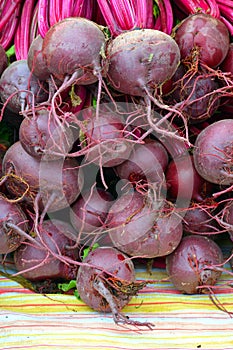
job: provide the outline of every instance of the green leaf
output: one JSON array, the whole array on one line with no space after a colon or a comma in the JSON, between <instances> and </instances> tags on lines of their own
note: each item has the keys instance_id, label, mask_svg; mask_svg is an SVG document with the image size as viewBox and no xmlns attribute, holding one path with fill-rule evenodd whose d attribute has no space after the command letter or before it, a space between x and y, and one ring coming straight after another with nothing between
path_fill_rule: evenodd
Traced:
<instances>
[{"instance_id":1,"label":"green leaf","mask_svg":"<svg viewBox=\"0 0 233 350\"><path fill-rule=\"evenodd\" d=\"M153 9L153 13L155 18L157 18L159 16L160 12L158 5L156 2L156 0L154 2Z\"/></svg>"},{"instance_id":2,"label":"green leaf","mask_svg":"<svg viewBox=\"0 0 233 350\"><path fill-rule=\"evenodd\" d=\"M151 62L153 58L154 54L152 52L149 56L148 61Z\"/></svg>"},{"instance_id":3,"label":"green leaf","mask_svg":"<svg viewBox=\"0 0 233 350\"><path fill-rule=\"evenodd\" d=\"M110 39L111 39L111 33L108 27L106 26L101 28L103 29L102 30L105 36L106 40L106 41Z\"/></svg>"},{"instance_id":4,"label":"green leaf","mask_svg":"<svg viewBox=\"0 0 233 350\"><path fill-rule=\"evenodd\" d=\"M88 247L83 250L82 260L86 258L88 256L89 252L94 250L95 249L99 247L99 245L100 244L96 243L91 247Z\"/></svg>"},{"instance_id":5,"label":"green leaf","mask_svg":"<svg viewBox=\"0 0 233 350\"><path fill-rule=\"evenodd\" d=\"M58 284L58 288L64 292L66 292L70 290L71 289L76 288L76 280L72 280L67 283L60 283Z\"/></svg>"},{"instance_id":6,"label":"green leaf","mask_svg":"<svg viewBox=\"0 0 233 350\"><path fill-rule=\"evenodd\" d=\"M83 148L87 146L86 138L85 134L86 133L82 131L84 130L80 130L79 133L79 139L81 144Z\"/></svg>"},{"instance_id":7,"label":"green leaf","mask_svg":"<svg viewBox=\"0 0 233 350\"><path fill-rule=\"evenodd\" d=\"M80 296L77 290L74 291L74 296L79 300L80 300Z\"/></svg>"},{"instance_id":8,"label":"green leaf","mask_svg":"<svg viewBox=\"0 0 233 350\"><path fill-rule=\"evenodd\" d=\"M15 56L15 47L13 44L6 52L7 57L8 61L8 64L12 63L11 62L11 58Z\"/></svg>"},{"instance_id":9,"label":"green leaf","mask_svg":"<svg viewBox=\"0 0 233 350\"><path fill-rule=\"evenodd\" d=\"M96 98L94 97L93 96L92 103L93 107L96 108L97 102Z\"/></svg>"},{"instance_id":10,"label":"green leaf","mask_svg":"<svg viewBox=\"0 0 233 350\"><path fill-rule=\"evenodd\" d=\"M75 84L71 86L71 89L69 93L71 100L72 106L75 107L79 106L82 102L82 100L75 92Z\"/></svg>"}]
</instances>

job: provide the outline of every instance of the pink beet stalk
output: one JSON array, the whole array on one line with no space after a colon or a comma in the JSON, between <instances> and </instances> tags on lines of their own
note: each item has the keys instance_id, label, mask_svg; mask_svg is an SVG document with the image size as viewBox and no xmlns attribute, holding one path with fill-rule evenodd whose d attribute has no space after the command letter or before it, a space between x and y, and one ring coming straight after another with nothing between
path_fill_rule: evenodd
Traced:
<instances>
[{"instance_id":1,"label":"pink beet stalk","mask_svg":"<svg viewBox=\"0 0 233 350\"><path fill-rule=\"evenodd\" d=\"M72 16L78 16L86 18L91 20L93 16L93 14L94 0L74 0L73 8L72 12Z\"/></svg>"},{"instance_id":2,"label":"pink beet stalk","mask_svg":"<svg viewBox=\"0 0 233 350\"><path fill-rule=\"evenodd\" d=\"M22 3L22 0L13 2L9 0L5 0L7 1L2 1L0 5L0 12L1 16L0 23L0 43L6 51L9 48L14 38L14 37L19 20L19 14Z\"/></svg>"},{"instance_id":3,"label":"pink beet stalk","mask_svg":"<svg viewBox=\"0 0 233 350\"><path fill-rule=\"evenodd\" d=\"M155 26L154 28L162 31L167 34L171 34L173 26L173 12L170 0L156 0L156 2L159 12L158 16L156 20Z\"/></svg>"},{"instance_id":4,"label":"pink beet stalk","mask_svg":"<svg viewBox=\"0 0 233 350\"><path fill-rule=\"evenodd\" d=\"M127 30L131 29L135 27L135 13L130 1L124 0L112 0L112 10L115 18L118 22L118 24L123 30Z\"/></svg>"},{"instance_id":5,"label":"pink beet stalk","mask_svg":"<svg viewBox=\"0 0 233 350\"><path fill-rule=\"evenodd\" d=\"M49 29L50 25L49 24L48 15L49 5L49 1L47 0L39 0L38 11L38 31L43 39L46 33Z\"/></svg>"},{"instance_id":6,"label":"pink beet stalk","mask_svg":"<svg viewBox=\"0 0 233 350\"><path fill-rule=\"evenodd\" d=\"M35 39L38 34L38 2L36 2L32 16L30 31L30 39L29 37L30 43Z\"/></svg>"},{"instance_id":7,"label":"pink beet stalk","mask_svg":"<svg viewBox=\"0 0 233 350\"><path fill-rule=\"evenodd\" d=\"M201 12L209 14L216 18L219 18L219 9L216 0L176 0L175 4L186 14L195 14L193 13Z\"/></svg>"},{"instance_id":8,"label":"pink beet stalk","mask_svg":"<svg viewBox=\"0 0 233 350\"><path fill-rule=\"evenodd\" d=\"M104 19L109 30L112 36L116 36L122 32L120 28L118 26L111 10L110 4L109 4L107 0L98 0L98 4Z\"/></svg>"},{"instance_id":9,"label":"pink beet stalk","mask_svg":"<svg viewBox=\"0 0 233 350\"><path fill-rule=\"evenodd\" d=\"M63 1L62 4L62 19L66 18L71 17L72 10L73 6L73 0L69 0L67 1ZM52 14L53 10L51 7L50 14Z\"/></svg>"},{"instance_id":10,"label":"pink beet stalk","mask_svg":"<svg viewBox=\"0 0 233 350\"><path fill-rule=\"evenodd\" d=\"M48 19L48 23L50 27L54 25L56 23L62 19L62 1L60 0L49 0L49 4Z\"/></svg>"},{"instance_id":11,"label":"pink beet stalk","mask_svg":"<svg viewBox=\"0 0 233 350\"><path fill-rule=\"evenodd\" d=\"M112 36L116 36L123 32L127 30L132 30L138 28L152 28L154 20L153 11L153 2L150 0L113 0L110 2L106 0L98 0L98 4L101 11L104 19L109 29Z\"/></svg>"},{"instance_id":12,"label":"pink beet stalk","mask_svg":"<svg viewBox=\"0 0 233 350\"><path fill-rule=\"evenodd\" d=\"M14 39L15 47L15 52L17 60L23 59L27 59L28 52L30 44L30 32L34 9L35 4L35 0L29 0L24 3L24 4L19 24L15 34L15 41Z\"/></svg>"},{"instance_id":13,"label":"pink beet stalk","mask_svg":"<svg viewBox=\"0 0 233 350\"><path fill-rule=\"evenodd\" d=\"M142 0L137 0L133 3L135 14L136 14L137 24L136 24L138 28L153 28L154 23L153 8L153 2L152 0L140 1Z\"/></svg>"},{"instance_id":14,"label":"pink beet stalk","mask_svg":"<svg viewBox=\"0 0 233 350\"><path fill-rule=\"evenodd\" d=\"M233 24L233 4L232 7L230 7L224 4L220 4L219 2L219 6L218 4L222 17L223 16Z\"/></svg>"},{"instance_id":15,"label":"pink beet stalk","mask_svg":"<svg viewBox=\"0 0 233 350\"><path fill-rule=\"evenodd\" d=\"M219 18L220 17L220 13L218 5L216 1L217 0L206 0L206 2L209 6L210 12L209 10L209 14L216 18Z\"/></svg>"},{"instance_id":16,"label":"pink beet stalk","mask_svg":"<svg viewBox=\"0 0 233 350\"><path fill-rule=\"evenodd\" d=\"M220 15L220 20L225 24L228 29L231 36L233 36L233 26L232 22L231 22L227 19L224 17Z\"/></svg>"},{"instance_id":17,"label":"pink beet stalk","mask_svg":"<svg viewBox=\"0 0 233 350\"><path fill-rule=\"evenodd\" d=\"M3 2L0 8L1 15L0 26L0 32L2 31L7 24L11 17L17 9L18 8L23 4L23 1L21 0L17 0L15 1L9 1Z\"/></svg>"}]
</instances>

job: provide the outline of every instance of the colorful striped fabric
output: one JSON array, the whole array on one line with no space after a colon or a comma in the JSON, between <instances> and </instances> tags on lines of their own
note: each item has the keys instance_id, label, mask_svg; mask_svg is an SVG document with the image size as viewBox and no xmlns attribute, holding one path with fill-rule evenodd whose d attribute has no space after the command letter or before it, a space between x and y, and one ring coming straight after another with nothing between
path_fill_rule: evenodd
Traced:
<instances>
[{"instance_id":1,"label":"colorful striped fabric","mask_svg":"<svg viewBox=\"0 0 233 350\"><path fill-rule=\"evenodd\" d=\"M140 328L116 325L110 314L101 314L92 310L81 301L70 295L51 294L47 295L36 294L9 279L1 277L0 282L0 349L33 349L37 350L54 349L72 350L76 349L91 350L97 349L110 350L134 350L139 349L148 350L165 349L169 350L176 349L233 349L233 319L229 313L220 310L213 302L208 295L183 295L176 291L167 279L166 271L161 268L153 268L151 276L143 267L137 267L137 279L149 279L158 280L158 283L147 285L122 311L131 318L143 322L148 321L154 323L154 329ZM233 302L232 287L226 285L230 277L224 272L217 286L216 295L219 303L229 311L233 313Z\"/></svg>"},{"instance_id":2,"label":"colorful striped fabric","mask_svg":"<svg viewBox=\"0 0 233 350\"><path fill-rule=\"evenodd\" d=\"M82 302L71 295L53 294L44 295L35 293L25 288L12 280L0 276L0 350L26 349L45 350L49 349L68 350L78 349L82 350L132 350L181 349L207 349L211 350L220 349L233 349L233 299L232 288L229 282L233 278L228 274L230 267L226 265L226 269L216 286L215 300L225 311L219 309L208 295L184 295L178 292L168 280L165 269L157 263L150 274L142 264L136 268L138 280L152 280L153 284L149 284L137 294L123 310L123 313L127 315L132 319L143 322L150 322L154 324L153 331L145 327L138 328L131 326L116 325L113 320L111 314L102 314L94 311ZM222 248L229 252L228 247Z\"/></svg>"}]
</instances>

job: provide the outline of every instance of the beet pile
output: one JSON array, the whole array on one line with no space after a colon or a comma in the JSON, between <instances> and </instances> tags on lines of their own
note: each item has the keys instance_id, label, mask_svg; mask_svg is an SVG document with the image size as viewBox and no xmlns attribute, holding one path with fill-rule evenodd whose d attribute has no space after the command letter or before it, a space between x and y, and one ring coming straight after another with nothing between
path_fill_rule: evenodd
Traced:
<instances>
[{"instance_id":1,"label":"beet pile","mask_svg":"<svg viewBox=\"0 0 233 350\"><path fill-rule=\"evenodd\" d=\"M120 311L151 281L137 281L136 266L162 258L170 281L179 292L188 294L209 293L221 276L226 260L232 261L230 252L226 258L222 251L222 241L228 239L232 245L233 219L232 209L233 173L233 122L232 7L220 1L183 1L161 1L157 6L151 1L121 1L121 7L104 0L68 1L53 7L45 0L12 3L6 0L0 7L4 18L0 20L1 35L0 40L0 149L1 153L0 206L0 251L3 266L8 255L15 262L16 274L38 285L43 292L52 282L59 286L74 280L72 288L87 305L100 312L111 312L116 323L153 328L152 324L131 320Z\"/></svg>"}]
</instances>

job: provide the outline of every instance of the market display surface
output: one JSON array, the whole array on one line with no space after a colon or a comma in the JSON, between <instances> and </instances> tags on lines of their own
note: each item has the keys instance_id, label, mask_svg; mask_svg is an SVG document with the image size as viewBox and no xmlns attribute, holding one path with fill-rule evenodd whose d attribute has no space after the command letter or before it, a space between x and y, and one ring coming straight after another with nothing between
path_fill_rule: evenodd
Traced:
<instances>
[{"instance_id":1,"label":"market display surface","mask_svg":"<svg viewBox=\"0 0 233 350\"><path fill-rule=\"evenodd\" d=\"M153 288L147 288L142 291L124 308L124 312L133 319L143 322L148 321L155 324L154 330L149 330L145 328L137 328L130 326L120 326L113 323L111 315L95 312L84 303L69 295L52 294L44 295L33 293L14 282L1 277L0 284L1 288L0 301L1 326L0 349L41 349L52 348L61 349L65 347L69 349L146 349L232 349L233 338L232 334L233 322L230 315L218 309L207 295L183 295L175 290L171 283L165 280L167 276L162 266L153 270L151 277L165 281L153 284ZM221 303L229 311L233 311L233 300L231 289L224 286L229 277L224 274L218 284L218 292L216 296ZM148 279L148 274L143 267L137 268L137 274L139 279Z\"/></svg>"},{"instance_id":2,"label":"market display surface","mask_svg":"<svg viewBox=\"0 0 233 350\"><path fill-rule=\"evenodd\" d=\"M3 0L0 5L0 279L0 349L145 349L233 349L233 292L233 175L232 171L233 129L233 1L211 0L206 1L138 0L133 1L81 0L35 0L17 1Z\"/></svg>"}]
</instances>

